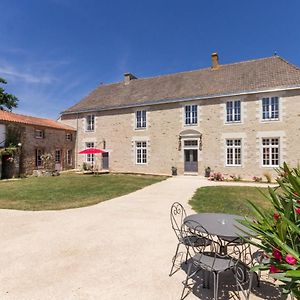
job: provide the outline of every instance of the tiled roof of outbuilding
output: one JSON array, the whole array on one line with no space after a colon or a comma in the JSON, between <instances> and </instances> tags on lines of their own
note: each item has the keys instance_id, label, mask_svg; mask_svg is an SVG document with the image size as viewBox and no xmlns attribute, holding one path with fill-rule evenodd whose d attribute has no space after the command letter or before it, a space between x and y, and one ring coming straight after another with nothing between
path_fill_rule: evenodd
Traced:
<instances>
[{"instance_id":1,"label":"tiled roof of outbuilding","mask_svg":"<svg viewBox=\"0 0 300 300\"><path fill-rule=\"evenodd\" d=\"M149 78L133 79L127 85L123 82L99 86L87 96L75 105L65 110L62 114L75 112L99 110L120 107L126 107L159 103L189 98L201 97L201 98L224 95L228 95L266 90L280 88L300 87L300 69L278 56L273 56L265 58L223 65L216 69L208 68L192 71L172 74Z\"/></svg>"},{"instance_id":2,"label":"tiled roof of outbuilding","mask_svg":"<svg viewBox=\"0 0 300 300\"><path fill-rule=\"evenodd\" d=\"M57 129L62 130L76 131L75 129L62 123L49 119L39 118L25 115L17 114L10 112L0 110L0 124L2 122L1 121L19 123L30 125L39 126Z\"/></svg>"}]
</instances>

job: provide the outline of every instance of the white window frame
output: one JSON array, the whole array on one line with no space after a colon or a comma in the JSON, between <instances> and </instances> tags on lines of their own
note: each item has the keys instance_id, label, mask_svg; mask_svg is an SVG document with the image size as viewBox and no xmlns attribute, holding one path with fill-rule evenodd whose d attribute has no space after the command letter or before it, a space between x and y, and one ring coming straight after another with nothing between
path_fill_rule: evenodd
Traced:
<instances>
[{"instance_id":1,"label":"white window frame","mask_svg":"<svg viewBox=\"0 0 300 300\"><path fill-rule=\"evenodd\" d=\"M66 141L72 141L72 133L66 133Z\"/></svg>"},{"instance_id":2,"label":"white window frame","mask_svg":"<svg viewBox=\"0 0 300 300\"><path fill-rule=\"evenodd\" d=\"M62 158L62 150L60 149L56 149L55 152L55 164L61 164Z\"/></svg>"},{"instance_id":3,"label":"white window frame","mask_svg":"<svg viewBox=\"0 0 300 300\"><path fill-rule=\"evenodd\" d=\"M71 166L72 164L72 149L67 149L66 155L67 161L67 165Z\"/></svg>"},{"instance_id":4,"label":"white window frame","mask_svg":"<svg viewBox=\"0 0 300 300\"><path fill-rule=\"evenodd\" d=\"M43 162L41 158L42 154L43 156L43 151L42 149L36 148L35 151L35 163L37 168L39 168L43 166Z\"/></svg>"},{"instance_id":5,"label":"white window frame","mask_svg":"<svg viewBox=\"0 0 300 300\"><path fill-rule=\"evenodd\" d=\"M187 126L194 126L198 125L198 106L199 105L195 104L184 105L184 125Z\"/></svg>"},{"instance_id":6,"label":"white window frame","mask_svg":"<svg viewBox=\"0 0 300 300\"><path fill-rule=\"evenodd\" d=\"M145 110L137 110L135 113L135 129L139 130L148 128L147 127L147 111Z\"/></svg>"},{"instance_id":7,"label":"white window frame","mask_svg":"<svg viewBox=\"0 0 300 300\"><path fill-rule=\"evenodd\" d=\"M271 96L267 97L263 97L261 100L261 121L264 122L272 121L276 121L280 120L280 98L277 96ZM277 99L277 109L274 109L274 104L272 103L273 99ZM267 112L266 110L267 115L265 118L265 115L264 108L267 107ZM264 100L267 100L268 98L268 104L266 105L264 105ZM271 115L276 114L277 112L277 116L273 116Z\"/></svg>"},{"instance_id":8,"label":"white window frame","mask_svg":"<svg viewBox=\"0 0 300 300\"><path fill-rule=\"evenodd\" d=\"M261 166L263 167L270 168L279 167L281 158L280 155L281 155L280 142L280 137L261 137L260 144L261 142ZM264 164L265 159L266 160L264 156L264 149L268 149L268 164ZM275 155L273 154L277 155L278 164L273 164L272 161L272 155ZM278 144L276 145L272 145L272 140L278 140ZM268 145L263 145L263 141L265 140L269 140L269 141ZM278 153L273 153L273 149L278 149L277 152Z\"/></svg>"},{"instance_id":9,"label":"white window frame","mask_svg":"<svg viewBox=\"0 0 300 300\"><path fill-rule=\"evenodd\" d=\"M236 99L238 100L230 100L226 101L225 106L225 122L226 124L237 123L241 123L242 121L242 103L240 99ZM229 114L229 109L228 107L231 102L231 111ZM228 120L229 115L231 115L232 120ZM236 103L239 103L239 108L236 107ZM239 119L237 120L236 116L239 116Z\"/></svg>"},{"instance_id":10,"label":"white window frame","mask_svg":"<svg viewBox=\"0 0 300 300\"><path fill-rule=\"evenodd\" d=\"M225 139L225 166L232 167L232 166L237 167L241 167L243 162L243 159L242 138L229 138ZM231 163L228 162L228 151L231 150L232 150L232 154L233 158L232 157L233 162ZM228 141L232 141L232 145L228 145ZM238 154L239 156L240 163L237 163L238 158L237 157ZM236 145L236 141L239 141L239 145Z\"/></svg>"},{"instance_id":11,"label":"white window frame","mask_svg":"<svg viewBox=\"0 0 300 300\"><path fill-rule=\"evenodd\" d=\"M40 129L35 129L35 138L39 139L43 139L44 137L44 130Z\"/></svg>"},{"instance_id":12,"label":"white window frame","mask_svg":"<svg viewBox=\"0 0 300 300\"><path fill-rule=\"evenodd\" d=\"M136 141L135 144L135 163L138 165L146 165L148 162L148 152L147 141Z\"/></svg>"},{"instance_id":13,"label":"white window frame","mask_svg":"<svg viewBox=\"0 0 300 300\"><path fill-rule=\"evenodd\" d=\"M94 132L95 130L95 115L91 114L92 115L87 115L85 120L86 122L85 131L88 132Z\"/></svg>"},{"instance_id":14,"label":"white window frame","mask_svg":"<svg viewBox=\"0 0 300 300\"><path fill-rule=\"evenodd\" d=\"M95 161L95 155L93 154L86 154L86 155L85 159L86 163L94 163ZM85 144L86 148L93 148L95 147L95 143L93 142L86 142Z\"/></svg>"}]
</instances>

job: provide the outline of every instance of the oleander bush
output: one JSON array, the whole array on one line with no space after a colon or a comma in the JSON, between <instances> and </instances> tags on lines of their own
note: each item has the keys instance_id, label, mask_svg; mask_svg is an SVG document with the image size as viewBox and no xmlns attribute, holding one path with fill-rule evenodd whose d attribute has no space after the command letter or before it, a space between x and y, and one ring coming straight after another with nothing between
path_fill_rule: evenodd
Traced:
<instances>
[{"instance_id":1,"label":"oleander bush","mask_svg":"<svg viewBox=\"0 0 300 300\"><path fill-rule=\"evenodd\" d=\"M285 162L283 167L276 170L278 172L278 176L276 180L280 189L273 189L269 187L267 197L271 203L273 209L269 210L264 210L249 201L249 204L254 215L254 219L246 219L240 222L252 231L253 239L247 241L263 250L269 259L264 261L254 269L269 270L269 275L280 282L280 286L283 290L283 292L288 294L292 293L296 299L300 299L300 167L294 168L290 168Z\"/></svg>"}]
</instances>

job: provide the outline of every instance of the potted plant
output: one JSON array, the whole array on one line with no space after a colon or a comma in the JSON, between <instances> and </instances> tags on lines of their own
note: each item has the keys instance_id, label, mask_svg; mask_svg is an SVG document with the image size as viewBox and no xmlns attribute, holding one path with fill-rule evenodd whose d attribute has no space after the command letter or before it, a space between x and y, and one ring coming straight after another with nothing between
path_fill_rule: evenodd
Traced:
<instances>
[{"instance_id":1,"label":"potted plant","mask_svg":"<svg viewBox=\"0 0 300 300\"><path fill-rule=\"evenodd\" d=\"M210 167L206 167L205 170L205 177L210 177L211 169Z\"/></svg>"},{"instance_id":2,"label":"potted plant","mask_svg":"<svg viewBox=\"0 0 300 300\"><path fill-rule=\"evenodd\" d=\"M172 172L172 176L176 176L177 174L177 168L174 166L172 166L171 170Z\"/></svg>"},{"instance_id":3,"label":"potted plant","mask_svg":"<svg viewBox=\"0 0 300 300\"><path fill-rule=\"evenodd\" d=\"M253 220L247 219L240 222L253 232L253 239L247 241L261 249L265 252L264 255L270 259L261 261L261 264L253 269L269 270L269 275L280 282L284 293L293 295L296 299L300 299L300 167L296 168L289 168L285 162L283 167L277 170L279 176L276 181L279 185L280 189L274 189L269 186L269 192L266 196L271 203L273 209L265 210L250 202L250 206L255 216Z\"/></svg>"}]
</instances>

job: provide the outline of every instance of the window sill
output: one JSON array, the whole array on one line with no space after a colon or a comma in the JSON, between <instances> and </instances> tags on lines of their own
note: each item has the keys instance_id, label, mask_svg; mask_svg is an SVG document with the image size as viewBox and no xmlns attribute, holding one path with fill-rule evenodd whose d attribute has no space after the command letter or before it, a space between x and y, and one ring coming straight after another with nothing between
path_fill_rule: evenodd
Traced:
<instances>
[{"instance_id":1,"label":"window sill","mask_svg":"<svg viewBox=\"0 0 300 300\"><path fill-rule=\"evenodd\" d=\"M229 121L231 122L226 122L223 124L228 125L241 124L244 122L240 121Z\"/></svg>"},{"instance_id":2,"label":"window sill","mask_svg":"<svg viewBox=\"0 0 300 300\"><path fill-rule=\"evenodd\" d=\"M231 167L229 168L235 167L239 167L240 168L244 166L240 165L227 165L226 163L225 167Z\"/></svg>"},{"instance_id":3,"label":"window sill","mask_svg":"<svg viewBox=\"0 0 300 300\"><path fill-rule=\"evenodd\" d=\"M271 168L269 169L277 168L280 166L278 165L263 165L260 167L265 168Z\"/></svg>"},{"instance_id":4,"label":"window sill","mask_svg":"<svg viewBox=\"0 0 300 300\"><path fill-rule=\"evenodd\" d=\"M196 124L184 124L184 127L194 127L198 126L198 123L194 123Z\"/></svg>"},{"instance_id":5,"label":"window sill","mask_svg":"<svg viewBox=\"0 0 300 300\"><path fill-rule=\"evenodd\" d=\"M148 128L146 127L141 127L137 128L138 127L134 128L134 130L141 131L141 130L145 130Z\"/></svg>"},{"instance_id":6,"label":"window sill","mask_svg":"<svg viewBox=\"0 0 300 300\"><path fill-rule=\"evenodd\" d=\"M261 122L264 123L273 122L280 121L280 119L278 118L274 119L261 119Z\"/></svg>"}]
</instances>

